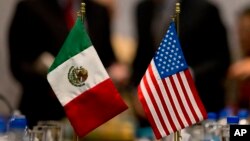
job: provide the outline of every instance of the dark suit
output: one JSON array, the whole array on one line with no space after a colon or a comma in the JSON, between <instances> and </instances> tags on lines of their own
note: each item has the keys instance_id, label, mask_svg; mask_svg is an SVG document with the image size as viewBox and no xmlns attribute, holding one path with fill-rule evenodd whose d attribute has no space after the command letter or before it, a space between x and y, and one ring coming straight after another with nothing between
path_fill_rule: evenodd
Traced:
<instances>
[{"instance_id":1,"label":"dark suit","mask_svg":"<svg viewBox=\"0 0 250 141\"><path fill-rule=\"evenodd\" d=\"M225 105L225 95L226 95L224 86L226 74L230 63L230 55L228 43L227 38L227 34L219 16L218 10L214 6L199 0L194 0L191 2L183 0L182 13L180 19L180 38L184 54L188 64L193 69L195 77L195 81L198 91L207 111L210 112L217 112L222 109Z\"/></svg>"},{"instance_id":2,"label":"dark suit","mask_svg":"<svg viewBox=\"0 0 250 141\"><path fill-rule=\"evenodd\" d=\"M30 128L40 120L58 120L65 116L63 108L54 94L46 79L46 74L42 75L33 70L32 66L39 56L44 52L48 52L55 56L56 56L62 45L69 31L67 27L63 11L59 6L56 0L25 0L27 1L22 1L18 4L10 27L9 38L11 69L15 77L21 84L23 89L23 93L20 105L20 109L23 114L27 116L28 121ZM90 32L90 36L97 51L100 55L100 57L103 61L104 65L107 67L114 61L114 57L109 40L109 27L104 27L108 25L108 14L104 7L99 6L92 2L88 1L86 9L88 22L88 29ZM104 24L96 23L93 18L88 18L88 16L95 17L104 18ZM106 61L105 55L108 58ZM92 10L96 8L96 11Z\"/></svg>"},{"instance_id":3,"label":"dark suit","mask_svg":"<svg viewBox=\"0 0 250 141\"><path fill-rule=\"evenodd\" d=\"M225 93L223 83L230 60L229 49L227 45L226 33L219 16L217 9L212 5L201 0L184 0L181 4L180 27L180 40L187 63L194 70L194 78L198 91L207 111L219 112L224 106L224 99ZM158 46L154 46L161 43L154 43L153 39L152 30L151 31L154 10L156 10L154 2L147 0L142 2L138 5L137 14L138 40L139 38L138 49L133 66L134 70L132 81L136 87L138 85ZM158 27L167 30L168 24L164 27Z\"/></svg>"},{"instance_id":4,"label":"dark suit","mask_svg":"<svg viewBox=\"0 0 250 141\"><path fill-rule=\"evenodd\" d=\"M111 41L110 37L111 33L110 28L110 18L109 13L107 8L94 2L93 0L84 0L84 1L86 4L86 18L88 26L87 25L88 29L89 35L91 39L93 44L96 49L99 56L102 61L102 62L106 68L110 66L113 63L117 61L115 57L115 55L112 49Z\"/></svg>"}]
</instances>

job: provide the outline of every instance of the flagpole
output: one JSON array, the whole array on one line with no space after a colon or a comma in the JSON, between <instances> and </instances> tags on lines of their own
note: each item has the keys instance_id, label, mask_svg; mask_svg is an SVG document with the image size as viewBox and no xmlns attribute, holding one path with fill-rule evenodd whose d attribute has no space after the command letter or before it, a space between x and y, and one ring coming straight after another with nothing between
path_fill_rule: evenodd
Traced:
<instances>
[{"instance_id":1,"label":"flagpole","mask_svg":"<svg viewBox=\"0 0 250 141\"><path fill-rule=\"evenodd\" d=\"M84 17L86 12L85 7L85 3L83 2L81 2L80 9L81 10L77 12L77 17L81 17L80 18L82 22L84 21ZM75 132L75 135L73 137L73 141L79 141L79 137Z\"/></svg>"},{"instance_id":2,"label":"flagpole","mask_svg":"<svg viewBox=\"0 0 250 141\"><path fill-rule=\"evenodd\" d=\"M180 7L180 3L178 1L175 6L176 6L175 9L175 18L176 28L178 36L179 36L180 32L180 27L179 29L180 21L180 16L179 16L181 11ZM181 131L176 131L174 134L174 141L180 141L181 135Z\"/></svg>"}]
</instances>

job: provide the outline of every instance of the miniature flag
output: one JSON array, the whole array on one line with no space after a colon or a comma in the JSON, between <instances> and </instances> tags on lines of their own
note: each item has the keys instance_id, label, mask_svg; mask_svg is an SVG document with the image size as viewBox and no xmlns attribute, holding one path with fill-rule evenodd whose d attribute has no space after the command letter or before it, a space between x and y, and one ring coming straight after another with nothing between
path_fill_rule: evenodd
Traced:
<instances>
[{"instance_id":1,"label":"miniature flag","mask_svg":"<svg viewBox=\"0 0 250 141\"><path fill-rule=\"evenodd\" d=\"M75 24L64 43L59 53L56 57L53 63L48 72L47 78L52 88L63 107L68 118L77 135L81 137L85 135L102 124L119 114L128 108L122 99L106 71L102 63L99 58L97 53L91 42L87 33L80 19L77 20Z\"/></svg>"},{"instance_id":2,"label":"miniature flag","mask_svg":"<svg viewBox=\"0 0 250 141\"><path fill-rule=\"evenodd\" d=\"M161 138L179 130L189 126L203 120L207 117L205 109L199 97L195 86L190 73L186 62L184 58L178 38L176 32L174 22L172 22L155 55L151 61L138 87L138 95L143 107L147 117L153 129L155 135L157 139Z\"/></svg>"}]
</instances>

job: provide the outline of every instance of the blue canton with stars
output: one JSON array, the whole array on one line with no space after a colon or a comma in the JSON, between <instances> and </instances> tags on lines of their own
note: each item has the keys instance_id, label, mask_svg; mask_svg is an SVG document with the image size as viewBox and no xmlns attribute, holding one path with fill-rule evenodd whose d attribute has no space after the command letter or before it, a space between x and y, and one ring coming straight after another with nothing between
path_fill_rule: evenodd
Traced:
<instances>
[{"instance_id":1,"label":"blue canton with stars","mask_svg":"<svg viewBox=\"0 0 250 141\"><path fill-rule=\"evenodd\" d=\"M162 79L166 77L170 76L184 70L188 68L188 67L183 54L175 28L175 26L174 22L171 22L169 28L160 45L153 59L154 59L155 64L159 74Z\"/></svg>"}]
</instances>

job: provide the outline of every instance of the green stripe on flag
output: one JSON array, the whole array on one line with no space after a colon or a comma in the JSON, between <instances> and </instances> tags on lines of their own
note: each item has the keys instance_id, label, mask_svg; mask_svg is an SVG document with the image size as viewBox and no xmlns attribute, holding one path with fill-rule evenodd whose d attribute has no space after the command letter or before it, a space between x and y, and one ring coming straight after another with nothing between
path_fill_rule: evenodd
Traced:
<instances>
[{"instance_id":1,"label":"green stripe on flag","mask_svg":"<svg viewBox=\"0 0 250 141\"><path fill-rule=\"evenodd\" d=\"M81 52L92 45L91 41L81 20L78 18L74 26L71 30L62 47L55 59L48 72L50 72L63 63L77 54Z\"/></svg>"}]
</instances>

